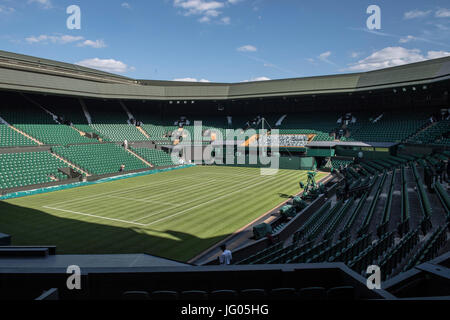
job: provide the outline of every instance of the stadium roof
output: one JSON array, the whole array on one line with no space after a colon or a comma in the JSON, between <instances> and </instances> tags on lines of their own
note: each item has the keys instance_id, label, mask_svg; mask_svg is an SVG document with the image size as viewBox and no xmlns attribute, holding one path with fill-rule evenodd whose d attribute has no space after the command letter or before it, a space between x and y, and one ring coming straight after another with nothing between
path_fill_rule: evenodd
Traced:
<instances>
[{"instance_id":1,"label":"stadium roof","mask_svg":"<svg viewBox=\"0 0 450 320\"><path fill-rule=\"evenodd\" d=\"M109 99L172 100L219 100L310 95L330 93L346 93L362 91L375 90L427 84L448 79L450 78L450 57L436 59L369 72L335 75L239 83L212 83L142 80L138 80L71 64L0 51L0 89L40 93Z\"/></svg>"}]
</instances>

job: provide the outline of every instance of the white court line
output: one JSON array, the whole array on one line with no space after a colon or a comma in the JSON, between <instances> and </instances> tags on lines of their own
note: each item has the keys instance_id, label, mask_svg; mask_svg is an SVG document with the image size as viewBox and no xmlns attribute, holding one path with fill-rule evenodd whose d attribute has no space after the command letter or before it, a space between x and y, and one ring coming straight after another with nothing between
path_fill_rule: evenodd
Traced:
<instances>
[{"instance_id":1,"label":"white court line","mask_svg":"<svg viewBox=\"0 0 450 320\"><path fill-rule=\"evenodd\" d=\"M201 200L210 198L214 196L223 194L224 189L225 191L234 188L232 187L236 187L236 185L232 185L221 189L220 192L219 192L215 194L209 194L204 197L199 198L195 198L194 200L186 202L183 203L182 206ZM159 211L133 221L140 221L146 218L148 218L156 215L163 212L168 211L171 209L169 208L170 209L161 210ZM255 179L251 179L246 181L246 182L250 182L250 187L252 182L258 179L256 179L255 177ZM306 176L306 173L303 175L301 176ZM247 186L247 184L243 184L246 186ZM238 186L241 187L241 185ZM285 175L288 176L290 175Z\"/></svg>"},{"instance_id":2,"label":"white court line","mask_svg":"<svg viewBox=\"0 0 450 320\"><path fill-rule=\"evenodd\" d=\"M174 207L180 207L181 205L174 204L162 201L152 200L137 199L133 198L123 197L111 195L106 195L105 197L120 199L131 201L141 202L148 203L157 203L166 205Z\"/></svg>"},{"instance_id":3,"label":"white court line","mask_svg":"<svg viewBox=\"0 0 450 320\"><path fill-rule=\"evenodd\" d=\"M180 206L184 206L191 203L196 202L203 199L207 199L213 196L219 195L223 193L223 190L227 190L231 188L235 187L235 185L230 185L232 186L229 186L220 190L219 191L219 192L211 194L211 193L204 197L198 198L196 198L193 200L181 203L180 202ZM171 210L171 208L165 208L167 209L160 210L156 212L152 212L152 213L143 217L142 217L132 221L136 222L153 216L154 216L167 211ZM211 183L207 183L207 184L200 185L203 187ZM217 180L215 180L211 182L215 182ZM192 186L189 187L192 188Z\"/></svg>"},{"instance_id":4,"label":"white court line","mask_svg":"<svg viewBox=\"0 0 450 320\"><path fill-rule=\"evenodd\" d=\"M124 189L119 189L122 191L117 192L117 190L98 194L86 197L78 198L64 201L51 204L51 206L54 206L62 204L74 202L74 201L83 202L89 201L91 199L95 199L100 198L105 195L114 194L122 194L131 191L145 189L148 187L153 187L158 188L161 184L165 185L166 183L170 183L183 180L185 179L189 179L189 176L185 176L183 177L178 177L168 180L163 180L156 184L151 184L155 181L151 181L148 183ZM193 174L190 176L206 175L210 174L230 176L232 175L221 173L214 173L200 172L202 173ZM240 175L234 175L237 176L242 176ZM247 175L250 176L252 175ZM150 190L153 188L149 189Z\"/></svg>"},{"instance_id":5,"label":"white court line","mask_svg":"<svg viewBox=\"0 0 450 320\"><path fill-rule=\"evenodd\" d=\"M194 188L198 186L198 184L193 186L192 185L184 186L186 187L179 188L175 190L171 190L171 192L163 194L155 194L155 195L144 198L141 199L146 200L147 200L155 198L162 198L162 196L169 194L170 194L173 192L177 192L177 193L182 190ZM200 184L200 186L204 186L218 181L219 180L213 179L209 179L204 183Z\"/></svg>"},{"instance_id":6,"label":"white court line","mask_svg":"<svg viewBox=\"0 0 450 320\"><path fill-rule=\"evenodd\" d=\"M55 205L63 204L75 201L78 201L83 202L92 199L100 198L106 195L113 194L122 194L131 191L139 190L151 187L149 190L153 189L154 186L155 190L158 187L162 184L165 185L166 183L170 183L182 180L182 179L183 178L179 177L174 179L168 180L164 180L164 181L157 184L148 183L124 189L120 189L103 193L98 194L86 197L78 198L52 204L52 206ZM118 193L118 190L122 190L120 191Z\"/></svg>"},{"instance_id":7,"label":"white court line","mask_svg":"<svg viewBox=\"0 0 450 320\"><path fill-rule=\"evenodd\" d=\"M246 181L251 183L249 185L245 184L246 187L240 189L230 193L224 195L206 202L204 202L196 206L187 209L173 215L168 216L145 225L147 226L166 219L179 214L185 212L202 205L210 202L215 201L231 194L245 190L249 188L266 182L266 180L256 184L252 184L256 179L257 178ZM215 197L214 193L213 195L210 194L205 197L197 198L191 201L190 201L183 203L183 206L190 203L198 201L204 199L211 198L211 196ZM218 194L222 194L224 190L228 190L234 187L237 187L234 185L221 189ZM140 221L146 218L156 215L156 213L154 213L147 216L146 216L133 221L135 222ZM168 209L167 209L160 212L159 213L170 210ZM271 181L274 178L278 178L276 177L271 177ZM241 187L241 185L238 186ZM288 176L290 175L285 175Z\"/></svg>"},{"instance_id":8,"label":"white court line","mask_svg":"<svg viewBox=\"0 0 450 320\"><path fill-rule=\"evenodd\" d=\"M81 213L75 211L57 208L46 206L44 206L44 208L48 208L56 210L64 211L77 214L90 216L95 217L102 219L104 219L116 221L120 221L132 224L136 224L138 225L145 226L145 224L138 223L135 221L141 220L139 219L134 221L130 221L111 218L96 215ZM168 209L160 210L158 211L153 213L152 215L156 215L163 212L170 210L172 210L172 208L166 208ZM116 196L104 195L103 196L99 198L89 199L87 200L97 200L104 197L114 197ZM201 185L203 186L208 185L217 181L218 180L210 180L210 181L204 184ZM173 190L174 192L177 191L177 193L180 189L176 190ZM181 204L177 207L185 205ZM193 186L189 186L190 189ZM160 195L155 195L158 196L162 196Z\"/></svg>"},{"instance_id":9,"label":"white court line","mask_svg":"<svg viewBox=\"0 0 450 320\"><path fill-rule=\"evenodd\" d=\"M134 221L130 221L100 216L64 209L57 208L49 206L42 206L45 208L74 214L102 219L136 225L141 226L146 226L151 225L170 218L179 215L208 203L213 202L217 200L228 196L237 192L240 192L254 186L256 186L266 182L267 181L262 181L256 184L251 184L242 189L237 190L206 202L204 202L196 206L187 209L172 215L168 216L147 224L138 223L137 221L141 220L168 210L168 209L155 213L151 215ZM85 198L80 199L86 199L86 201L94 199L98 197L100 198L106 195L114 192L108 192L93 197ZM126 191L133 190L138 188L143 189L141 188L145 187L149 185L142 185L144 186L126 189ZM197 199L191 201L180 204L180 206L194 202L204 198ZM260 178L260 176L259 176L246 182L252 183L256 178ZM169 182L177 180L182 180L188 177L182 177L184 178L174 179ZM224 188L226 190L236 186L235 185ZM216 181L218 180L210 180L211 183ZM270 181L271 180L277 177L271 177ZM210 184L210 183L206 183L201 186ZM219 194L223 192L223 188L222 190ZM209 194L208 197L212 197ZM193 186L188 186L191 188Z\"/></svg>"},{"instance_id":10,"label":"white court line","mask_svg":"<svg viewBox=\"0 0 450 320\"><path fill-rule=\"evenodd\" d=\"M237 187L236 186L235 184L234 184L221 189L220 191L215 194L209 194L204 197L199 198L195 198L194 200L182 203L182 206L195 202L199 201L199 200L211 198L213 196L222 194L224 190L226 190ZM136 222L147 218L151 217L166 211L170 210L170 208L162 210L161 210L157 212L153 212L153 213L143 217L142 217L132 221ZM246 181L252 183L257 178Z\"/></svg>"},{"instance_id":11,"label":"white court line","mask_svg":"<svg viewBox=\"0 0 450 320\"><path fill-rule=\"evenodd\" d=\"M104 217L94 215L80 212L70 210L55 208L47 206L43 206L43 208L56 210L74 214L92 217L97 218L104 219L112 221L121 222L129 224L132 224L141 226L145 226L145 224L137 223L119 219Z\"/></svg>"},{"instance_id":12,"label":"white court line","mask_svg":"<svg viewBox=\"0 0 450 320\"><path fill-rule=\"evenodd\" d=\"M226 194L220 197L212 199L190 208L186 209L175 214L173 214L155 221L147 224L144 226L149 226L154 224L165 220L185 213L191 210L199 207L209 203L229 196L238 192L242 192L244 190L254 187L263 183L265 183L268 181L261 181L261 182L254 184L252 184L243 188L241 188L233 192L229 193ZM270 180L272 180L276 177L272 177L272 179ZM137 221L141 220L142 219L138 219Z\"/></svg>"},{"instance_id":13,"label":"white court line","mask_svg":"<svg viewBox=\"0 0 450 320\"><path fill-rule=\"evenodd\" d=\"M148 203L154 202L158 202L151 199L160 198L161 198L165 195L169 195L174 192L179 193L181 190L190 189L200 186L202 187L216 182L219 181L215 179L211 179L206 182L199 185L200 184L198 184L194 186L191 185L183 187L184 188L179 188L175 190L171 190L170 192L163 194L159 193L149 197L143 198L137 201L146 202L150 202ZM127 198L123 197L125 199L129 199L131 198ZM166 202L159 201L159 202L164 203ZM112 197L108 195L107 197ZM145 200L150 200L148 201L143 201ZM164 210L165 211L170 209L168 209ZM163 211L159 211L162 212L164 212ZM133 199L136 200L138 199Z\"/></svg>"},{"instance_id":14,"label":"white court line","mask_svg":"<svg viewBox=\"0 0 450 320\"><path fill-rule=\"evenodd\" d=\"M228 177L232 176L241 177L262 177L260 178L271 177L269 176L257 174L253 175L247 174L232 174L222 173L208 172L210 173L205 172L204 173L200 173L197 175L220 175Z\"/></svg>"},{"instance_id":15,"label":"white court line","mask_svg":"<svg viewBox=\"0 0 450 320\"><path fill-rule=\"evenodd\" d=\"M119 189L122 191L117 192L117 190L112 191L98 194L86 197L78 198L61 202L59 202L51 204L53 206L72 202L76 201L83 202L88 201L91 199L101 198L103 196L111 194L121 194L125 193L129 191L133 191L147 188L148 187L158 187L162 184L164 185L167 183L169 183L186 179L186 177L179 177L174 179L168 180L162 180L164 181L157 184L154 184L148 183L133 187L124 189Z\"/></svg>"}]
</instances>

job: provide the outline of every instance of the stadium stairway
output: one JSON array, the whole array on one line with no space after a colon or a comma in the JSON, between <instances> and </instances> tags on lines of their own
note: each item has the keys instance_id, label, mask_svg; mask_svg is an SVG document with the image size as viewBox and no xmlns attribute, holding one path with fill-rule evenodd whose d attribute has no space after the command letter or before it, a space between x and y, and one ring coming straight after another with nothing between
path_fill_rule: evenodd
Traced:
<instances>
[{"instance_id":1,"label":"stadium stairway","mask_svg":"<svg viewBox=\"0 0 450 320\"><path fill-rule=\"evenodd\" d=\"M344 140L351 141L384 142L400 142L424 126L427 122L429 115L424 112L418 112L413 114L409 114L407 120L403 111L401 112L387 112L379 114L374 113L372 114L366 112L353 114L357 118L357 122L349 125L350 137Z\"/></svg>"},{"instance_id":2,"label":"stadium stairway","mask_svg":"<svg viewBox=\"0 0 450 320\"><path fill-rule=\"evenodd\" d=\"M52 156L51 152L45 151L39 151L37 152L25 152L0 154L0 189L9 189L34 185L46 184L51 182L67 180L68 176L59 171L59 169L65 167L64 162Z\"/></svg>"},{"instance_id":3,"label":"stadium stairway","mask_svg":"<svg viewBox=\"0 0 450 320\"><path fill-rule=\"evenodd\" d=\"M122 142L125 140L130 141L149 141L148 135L146 135L134 125L129 122L128 114L120 103L114 103L102 104L96 101L90 101L88 102L84 101L84 107L89 112L92 122L89 126L104 137L105 141L114 142Z\"/></svg>"},{"instance_id":4,"label":"stadium stairway","mask_svg":"<svg viewBox=\"0 0 450 320\"><path fill-rule=\"evenodd\" d=\"M442 121L435 122L429 127L425 130L421 132L416 136L409 142L416 143L429 144L448 145L448 138L445 138L444 135L449 133L450 124L450 120L440 120Z\"/></svg>"},{"instance_id":5,"label":"stadium stairway","mask_svg":"<svg viewBox=\"0 0 450 320\"><path fill-rule=\"evenodd\" d=\"M79 129L73 126L69 126L74 130L77 131L81 136L85 136L86 134L86 132L82 131Z\"/></svg>"},{"instance_id":6,"label":"stadium stairway","mask_svg":"<svg viewBox=\"0 0 450 320\"><path fill-rule=\"evenodd\" d=\"M425 132L432 127L436 125L436 122L429 122L415 132L406 138L403 142L412 142L416 140L418 136Z\"/></svg>"},{"instance_id":7,"label":"stadium stairway","mask_svg":"<svg viewBox=\"0 0 450 320\"><path fill-rule=\"evenodd\" d=\"M20 131L20 133L31 137L37 141L39 145L64 145L82 143L92 143L97 141L80 135L69 126L61 123L54 117L58 118L54 113L46 111L37 104L30 101L22 96L21 96L16 105L7 105L0 110L2 116L11 126Z\"/></svg>"},{"instance_id":8,"label":"stadium stairway","mask_svg":"<svg viewBox=\"0 0 450 320\"><path fill-rule=\"evenodd\" d=\"M39 145L43 145L44 144L33 137L18 129L13 126L0 116L0 125L3 127L0 127L2 135L1 134L0 138L4 139L4 136L9 135L13 135L13 134L4 129L3 126L5 126L10 129L13 130L21 136L25 137L37 144ZM15 134L15 139L11 139L12 141L17 143L18 139L19 140L23 141L18 145L29 145L27 144L33 145L33 143L29 143L25 142L27 140L25 139L21 139L16 135ZM12 145L8 143L5 145L10 146L18 146L16 145Z\"/></svg>"},{"instance_id":9,"label":"stadium stairway","mask_svg":"<svg viewBox=\"0 0 450 320\"><path fill-rule=\"evenodd\" d=\"M149 162L142 157L140 156L132 150L130 149L132 148L127 148L129 149L124 149L128 152L140 160L145 164L153 168L155 166Z\"/></svg>"},{"instance_id":10,"label":"stadium stairway","mask_svg":"<svg viewBox=\"0 0 450 320\"><path fill-rule=\"evenodd\" d=\"M0 147L17 147L30 146L34 146L38 144L37 142L27 137L10 127L9 125L5 124L0 124Z\"/></svg>"},{"instance_id":11,"label":"stadium stairway","mask_svg":"<svg viewBox=\"0 0 450 320\"><path fill-rule=\"evenodd\" d=\"M33 141L37 144L40 145L44 145L44 143L35 138L28 134L15 127L11 125L9 125L9 129L10 128L20 134Z\"/></svg>"},{"instance_id":12,"label":"stadium stairway","mask_svg":"<svg viewBox=\"0 0 450 320\"><path fill-rule=\"evenodd\" d=\"M359 274L364 275L368 265L372 264L381 265L383 272L383 281L390 279L416 265L429 260L448 250L449 245L448 210L447 204L448 194L443 200L440 192L445 192L444 186L438 186L443 189L434 193L423 184L425 165L435 165L439 159L448 158L448 154L440 154L421 159L409 156L391 156L378 161L370 161L372 187L359 199L350 198L343 204L332 195L326 203L316 210L295 234L287 240L253 254L247 258L237 262L238 264L320 262L342 261ZM349 164L346 177L354 179L368 176L368 171L360 170L357 164ZM423 228L426 217L430 220L427 228ZM398 229L402 223L407 225L406 229ZM432 214L428 212L428 205L432 210ZM360 233L363 227L364 232Z\"/></svg>"},{"instance_id":13,"label":"stadium stairway","mask_svg":"<svg viewBox=\"0 0 450 320\"><path fill-rule=\"evenodd\" d=\"M151 140L150 136L149 135L142 127L138 126L136 127L147 139Z\"/></svg>"},{"instance_id":14,"label":"stadium stairway","mask_svg":"<svg viewBox=\"0 0 450 320\"><path fill-rule=\"evenodd\" d=\"M67 164L68 166L77 171L80 172L87 177L92 175L88 173L88 172L82 169L76 165L64 158L53 152L52 151L52 156L53 156Z\"/></svg>"},{"instance_id":15,"label":"stadium stairway","mask_svg":"<svg viewBox=\"0 0 450 320\"><path fill-rule=\"evenodd\" d=\"M83 99L79 99L79 102L81 106L82 110L88 124L88 125L92 125L92 118L90 114L88 109L87 108L85 101Z\"/></svg>"},{"instance_id":16,"label":"stadium stairway","mask_svg":"<svg viewBox=\"0 0 450 320\"><path fill-rule=\"evenodd\" d=\"M147 162L152 164L152 166L161 167L166 167L176 165L176 163L173 163L172 160L171 155L161 150L151 148L133 147L133 146L129 148L135 153L133 154L135 154L146 160Z\"/></svg>"},{"instance_id":17,"label":"stadium stairway","mask_svg":"<svg viewBox=\"0 0 450 320\"><path fill-rule=\"evenodd\" d=\"M118 173L121 165L125 165L125 171L141 170L149 168L151 167L132 154L128 152L123 148L113 143L101 143L99 144L73 145L66 147L60 146L52 147L52 151L91 174L94 175L101 175Z\"/></svg>"},{"instance_id":18,"label":"stadium stairway","mask_svg":"<svg viewBox=\"0 0 450 320\"><path fill-rule=\"evenodd\" d=\"M0 115L0 124L8 125L9 124L5 121L7 120L4 120Z\"/></svg>"},{"instance_id":19,"label":"stadium stairway","mask_svg":"<svg viewBox=\"0 0 450 320\"><path fill-rule=\"evenodd\" d=\"M119 103L122 107L124 111L125 111L128 116L129 120L134 119L135 119L135 118L128 108L127 107L123 101L119 101Z\"/></svg>"}]
</instances>

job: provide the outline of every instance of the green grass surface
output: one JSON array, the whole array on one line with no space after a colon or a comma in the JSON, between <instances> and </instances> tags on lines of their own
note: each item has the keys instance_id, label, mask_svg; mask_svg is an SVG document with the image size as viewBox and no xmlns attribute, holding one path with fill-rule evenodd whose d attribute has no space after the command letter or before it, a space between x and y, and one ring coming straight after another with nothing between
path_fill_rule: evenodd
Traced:
<instances>
[{"instance_id":1,"label":"green grass surface","mask_svg":"<svg viewBox=\"0 0 450 320\"><path fill-rule=\"evenodd\" d=\"M307 181L307 171L291 170L279 170L278 174L271 176L262 176L259 169L253 168L221 167L198 167L184 169L55 192L31 196L0 202L0 232L12 235L13 245L56 245L58 254L148 253L178 260L186 261L200 253L260 216L291 196L299 192L299 181ZM327 174L319 173L316 180L323 178Z\"/></svg>"}]
</instances>

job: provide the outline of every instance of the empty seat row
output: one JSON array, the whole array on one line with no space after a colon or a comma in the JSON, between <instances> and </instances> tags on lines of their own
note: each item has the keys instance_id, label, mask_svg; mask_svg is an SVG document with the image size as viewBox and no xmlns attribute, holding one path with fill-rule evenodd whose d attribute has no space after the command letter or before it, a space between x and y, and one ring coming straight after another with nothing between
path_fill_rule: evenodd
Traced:
<instances>
[{"instance_id":1,"label":"empty seat row","mask_svg":"<svg viewBox=\"0 0 450 320\"><path fill-rule=\"evenodd\" d=\"M77 145L66 147L62 147L60 146L51 148L53 151L76 165L88 173L100 175L114 173L118 173L121 165L125 165L124 171L138 170L148 168L146 164L120 146L110 143L105 143L101 144Z\"/></svg>"},{"instance_id":2,"label":"empty seat row","mask_svg":"<svg viewBox=\"0 0 450 320\"><path fill-rule=\"evenodd\" d=\"M18 153L0 154L0 189L6 189L46 183L68 179L68 177L57 169L68 167L67 164L53 156L50 152L44 151L42 152L30 152Z\"/></svg>"},{"instance_id":3,"label":"empty seat row","mask_svg":"<svg viewBox=\"0 0 450 320\"><path fill-rule=\"evenodd\" d=\"M23 135L12 129L8 126L3 124L0 124L0 147L7 147L26 146L30 146L37 145L37 143Z\"/></svg>"},{"instance_id":4,"label":"empty seat row","mask_svg":"<svg viewBox=\"0 0 450 320\"><path fill-rule=\"evenodd\" d=\"M200 290L192 290L179 292L177 291L154 291L150 293L146 291L127 291L122 293L122 300L144 300L167 301L183 300L188 301L194 301L209 300L213 301L242 300L280 300L284 301L289 300L352 300L356 299L356 292L354 287L350 286L341 286L328 289L321 287L313 287L303 288L298 290L294 288L278 288L270 290L260 289L247 289L239 291L233 290L217 290L209 292Z\"/></svg>"},{"instance_id":5,"label":"empty seat row","mask_svg":"<svg viewBox=\"0 0 450 320\"><path fill-rule=\"evenodd\" d=\"M179 159L173 160L171 155L164 151L155 149L143 148L131 147L131 150L152 164L158 167L167 166L172 166L178 164L179 164Z\"/></svg>"}]
</instances>

